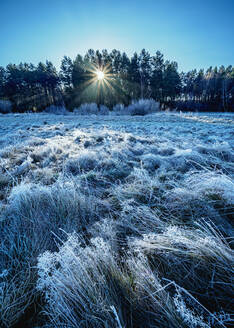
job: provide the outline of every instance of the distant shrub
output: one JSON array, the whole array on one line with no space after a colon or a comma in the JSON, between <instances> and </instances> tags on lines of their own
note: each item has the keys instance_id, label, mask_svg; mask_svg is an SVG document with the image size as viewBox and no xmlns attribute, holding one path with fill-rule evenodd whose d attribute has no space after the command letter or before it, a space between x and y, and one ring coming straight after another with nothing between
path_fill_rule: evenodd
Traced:
<instances>
[{"instance_id":1,"label":"distant shrub","mask_svg":"<svg viewBox=\"0 0 234 328\"><path fill-rule=\"evenodd\" d=\"M141 99L137 101L133 101L131 105L128 106L128 110L130 115L135 116L133 115L138 115L143 116L147 114L153 113L157 111L159 111L159 103L152 99Z\"/></svg>"},{"instance_id":2,"label":"distant shrub","mask_svg":"<svg viewBox=\"0 0 234 328\"><path fill-rule=\"evenodd\" d=\"M128 113L128 111L126 107L122 104L118 104L114 106L112 112L114 115L127 115Z\"/></svg>"},{"instance_id":3,"label":"distant shrub","mask_svg":"<svg viewBox=\"0 0 234 328\"><path fill-rule=\"evenodd\" d=\"M109 108L104 105L101 105L100 107L99 114L102 115L109 115Z\"/></svg>"},{"instance_id":4,"label":"distant shrub","mask_svg":"<svg viewBox=\"0 0 234 328\"><path fill-rule=\"evenodd\" d=\"M0 100L0 113L5 114L10 113L12 109L12 105L11 101L7 100Z\"/></svg>"},{"instance_id":5,"label":"distant shrub","mask_svg":"<svg viewBox=\"0 0 234 328\"><path fill-rule=\"evenodd\" d=\"M52 105L50 106L46 108L45 108L44 112L51 114L64 115L68 113L65 107L62 106L58 106Z\"/></svg>"},{"instance_id":6,"label":"distant shrub","mask_svg":"<svg viewBox=\"0 0 234 328\"><path fill-rule=\"evenodd\" d=\"M73 114L82 115L97 115L98 113L98 107L96 103L84 103L86 104L82 104L79 108L75 108L73 112L75 113Z\"/></svg>"},{"instance_id":7,"label":"distant shrub","mask_svg":"<svg viewBox=\"0 0 234 328\"><path fill-rule=\"evenodd\" d=\"M117 115L115 116L124 115L140 115L142 116L148 114L153 113L159 110L159 103L155 101L152 99L141 99L137 101L133 101L132 104L126 107L122 104L116 104L113 108L111 112L112 115ZM73 112L75 113L73 114L84 115L108 115L110 114L109 109L105 105L101 105L99 109L96 103L84 103L86 104L82 104L79 108L75 108Z\"/></svg>"}]
</instances>

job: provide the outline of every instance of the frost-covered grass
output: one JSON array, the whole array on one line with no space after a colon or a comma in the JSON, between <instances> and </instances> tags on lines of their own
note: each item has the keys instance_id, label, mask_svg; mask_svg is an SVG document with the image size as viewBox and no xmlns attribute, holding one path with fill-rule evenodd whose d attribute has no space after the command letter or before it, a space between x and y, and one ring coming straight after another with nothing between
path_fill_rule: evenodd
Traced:
<instances>
[{"instance_id":1,"label":"frost-covered grass","mask_svg":"<svg viewBox=\"0 0 234 328\"><path fill-rule=\"evenodd\" d=\"M101 115L96 115L97 107L93 103L89 108L85 104L81 115L69 113L58 115L45 113L37 114L14 114L0 115L0 327L119 327L232 327L233 266L234 160L234 117L230 114L201 114L159 113L142 116L124 116L124 109L121 105L113 110L119 115L109 115L106 108L102 108ZM85 116L87 109L93 116Z\"/></svg>"},{"instance_id":2,"label":"frost-covered grass","mask_svg":"<svg viewBox=\"0 0 234 328\"><path fill-rule=\"evenodd\" d=\"M129 115L134 116L138 115L142 116L158 112L160 108L160 104L159 103L152 99L141 99L133 101L130 105L125 107L123 104L119 104L115 105L111 111L107 106L101 105L99 109L96 103L88 103L82 104L79 108L75 108L73 112L76 115L110 115L114 116L117 115L117 116L122 115ZM61 112L61 110L59 111L57 107L53 106L50 107L52 107L52 111L48 111L55 114Z\"/></svg>"}]
</instances>

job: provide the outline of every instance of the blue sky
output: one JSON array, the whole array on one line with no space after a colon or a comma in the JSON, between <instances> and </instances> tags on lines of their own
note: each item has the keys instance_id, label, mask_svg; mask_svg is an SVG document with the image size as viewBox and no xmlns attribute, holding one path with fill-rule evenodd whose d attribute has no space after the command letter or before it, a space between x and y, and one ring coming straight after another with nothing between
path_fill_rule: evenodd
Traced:
<instances>
[{"instance_id":1,"label":"blue sky","mask_svg":"<svg viewBox=\"0 0 234 328\"><path fill-rule=\"evenodd\" d=\"M84 54L89 48L98 49L118 49L132 55L134 51L139 51L144 47L153 54L158 50L162 51L166 59L178 61L179 69L185 71L195 68L208 68L209 66L234 65L234 0L199 0L195 1L187 0L93 0L0 0L0 66L5 66L9 63L30 62L36 64L40 61L50 60L58 67L63 56L67 55L74 59L77 53Z\"/></svg>"}]
</instances>

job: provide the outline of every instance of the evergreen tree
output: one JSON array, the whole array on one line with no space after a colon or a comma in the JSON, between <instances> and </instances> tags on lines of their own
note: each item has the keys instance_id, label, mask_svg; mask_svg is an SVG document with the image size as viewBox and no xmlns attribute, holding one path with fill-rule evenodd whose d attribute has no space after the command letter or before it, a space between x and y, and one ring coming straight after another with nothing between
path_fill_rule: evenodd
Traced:
<instances>
[{"instance_id":1,"label":"evergreen tree","mask_svg":"<svg viewBox=\"0 0 234 328\"><path fill-rule=\"evenodd\" d=\"M150 80L151 72L151 57L149 53L144 49L143 49L140 54L138 64L139 68L140 82L140 98L149 97L150 92L149 91Z\"/></svg>"},{"instance_id":2,"label":"evergreen tree","mask_svg":"<svg viewBox=\"0 0 234 328\"><path fill-rule=\"evenodd\" d=\"M0 65L0 97L4 97L5 91L6 76L6 72L4 68L5 67L1 67Z\"/></svg>"},{"instance_id":3,"label":"evergreen tree","mask_svg":"<svg viewBox=\"0 0 234 328\"><path fill-rule=\"evenodd\" d=\"M164 61L163 54L159 51L157 51L155 56L152 57L152 62L151 60L152 66L152 72L150 84L151 84L151 91L152 97L156 100L161 102L162 100L163 81Z\"/></svg>"},{"instance_id":4,"label":"evergreen tree","mask_svg":"<svg viewBox=\"0 0 234 328\"><path fill-rule=\"evenodd\" d=\"M60 76L61 81L63 84L65 88L72 88L72 77L73 67L73 63L70 57L64 56L62 61L61 63L60 72L59 76Z\"/></svg>"},{"instance_id":5,"label":"evergreen tree","mask_svg":"<svg viewBox=\"0 0 234 328\"><path fill-rule=\"evenodd\" d=\"M176 96L180 95L181 89L181 83L180 76L177 70L178 70L178 66L176 62L172 62L166 61L165 64L165 68L163 74L163 97L165 101L168 101L175 100Z\"/></svg>"},{"instance_id":6,"label":"evergreen tree","mask_svg":"<svg viewBox=\"0 0 234 328\"><path fill-rule=\"evenodd\" d=\"M141 80L139 62L139 58L137 53L135 52L133 56L130 61L129 69L128 73L129 75L129 90L130 98L133 99L139 99L141 95L141 90L140 86Z\"/></svg>"}]
</instances>

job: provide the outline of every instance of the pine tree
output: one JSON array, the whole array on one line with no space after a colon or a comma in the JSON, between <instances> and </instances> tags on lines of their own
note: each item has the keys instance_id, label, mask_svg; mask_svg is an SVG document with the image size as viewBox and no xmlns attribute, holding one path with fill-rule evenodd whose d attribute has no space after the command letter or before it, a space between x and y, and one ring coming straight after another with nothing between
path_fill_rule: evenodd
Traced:
<instances>
[{"instance_id":1,"label":"pine tree","mask_svg":"<svg viewBox=\"0 0 234 328\"><path fill-rule=\"evenodd\" d=\"M155 56L152 57L152 62L151 60L152 65L152 69L151 82L150 80L151 87L152 97L156 100L161 102L162 100L163 80L164 62L163 54L159 51L157 51Z\"/></svg>"},{"instance_id":2,"label":"pine tree","mask_svg":"<svg viewBox=\"0 0 234 328\"><path fill-rule=\"evenodd\" d=\"M62 62L61 61L60 73L59 75L62 82L64 84L65 88L71 88L72 86L72 77L73 67L73 63L70 57L64 56Z\"/></svg>"}]
</instances>

